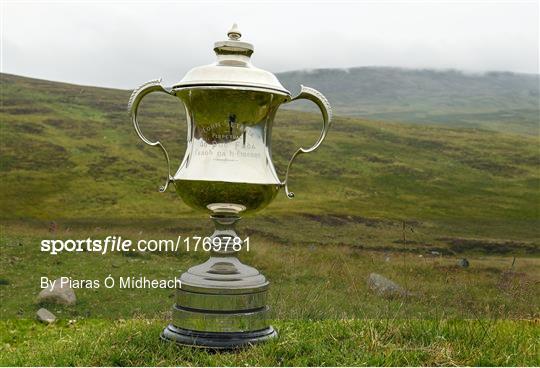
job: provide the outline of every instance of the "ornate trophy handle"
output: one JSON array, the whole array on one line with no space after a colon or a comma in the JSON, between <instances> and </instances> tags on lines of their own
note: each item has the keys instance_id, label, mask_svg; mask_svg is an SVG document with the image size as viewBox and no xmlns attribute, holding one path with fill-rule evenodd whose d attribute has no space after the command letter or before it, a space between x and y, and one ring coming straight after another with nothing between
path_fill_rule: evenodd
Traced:
<instances>
[{"instance_id":1,"label":"ornate trophy handle","mask_svg":"<svg viewBox=\"0 0 540 368\"><path fill-rule=\"evenodd\" d=\"M143 97L152 92L160 92L172 95L171 91L165 88L161 84L161 79L157 80L153 80L145 83L133 91L128 104L128 110L136 132L140 139L145 143L151 146L158 146L162 151L167 162L168 175L164 186L159 187L159 192L164 192L167 190L169 183L173 181L171 174L169 156L164 146L158 141L153 142L145 137L140 129L137 119L137 115L139 103L142 101Z\"/></svg>"},{"instance_id":2,"label":"ornate trophy handle","mask_svg":"<svg viewBox=\"0 0 540 368\"><path fill-rule=\"evenodd\" d=\"M288 184L289 172L296 157L300 154L313 152L319 147L325 138L332 121L332 109L327 99L318 91L312 88L301 85L301 91L297 96L291 99L291 102L300 99L306 99L315 103L319 108L322 114L323 120L323 125L321 133L315 144L309 148L299 148L292 156L287 167L285 179L282 185L284 185L287 197L290 199L294 198L294 193L288 190Z\"/></svg>"}]
</instances>

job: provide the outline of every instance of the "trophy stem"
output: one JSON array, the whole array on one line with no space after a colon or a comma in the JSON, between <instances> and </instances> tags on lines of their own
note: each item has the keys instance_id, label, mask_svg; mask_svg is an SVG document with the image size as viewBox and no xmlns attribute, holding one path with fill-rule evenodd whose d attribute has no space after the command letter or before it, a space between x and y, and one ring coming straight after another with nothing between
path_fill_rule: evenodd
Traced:
<instances>
[{"instance_id":1,"label":"trophy stem","mask_svg":"<svg viewBox=\"0 0 540 368\"><path fill-rule=\"evenodd\" d=\"M276 337L276 332L268 323L269 308L266 304L266 297L269 283L263 275L254 268L241 263L236 256L241 249L242 243L234 227L241 217L236 214L213 214L211 218L216 228L211 236L212 244L221 246L212 248L210 258L202 264L192 267L181 275L181 287L177 289L176 302L173 308L173 322L165 328L161 336L165 340L172 341L183 345L219 349L228 349L241 347L261 342Z\"/></svg>"},{"instance_id":2,"label":"trophy stem","mask_svg":"<svg viewBox=\"0 0 540 368\"><path fill-rule=\"evenodd\" d=\"M243 244L242 240L238 236L236 232L236 223L242 218L238 215L234 214L212 214L210 217L214 224L215 230L211 236L212 244L220 244L219 250L216 250L213 246L211 254L217 256L235 255L239 253Z\"/></svg>"}]
</instances>

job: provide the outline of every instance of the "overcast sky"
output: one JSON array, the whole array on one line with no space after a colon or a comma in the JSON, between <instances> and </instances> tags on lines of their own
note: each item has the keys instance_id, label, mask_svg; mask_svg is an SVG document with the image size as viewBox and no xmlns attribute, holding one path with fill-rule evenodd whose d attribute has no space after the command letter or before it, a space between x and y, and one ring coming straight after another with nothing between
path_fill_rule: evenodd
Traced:
<instances>
[{"instance_id":1,"label":"overcast sky","mask_svg":"<svg viewBox=\"0 0 540 368\"><path fill-rule=\"evenodd\" d=\"M178 82L191 67L214 62L213 42L226 39L226 33L233 22L238 22L244 40L255 44L254 65L275 72L300 69L329 68L343 68L359 66L396 66L412 68L454 68L468 71L505 70L530 73L539 73L539 5L538 1L520 2L387 2L268 2L256 4L245 2L44 2L2 1L1 68L3 72L89 85L131 88L147 80L162 77L167 85Z\"/></svg>"}]
</instances>

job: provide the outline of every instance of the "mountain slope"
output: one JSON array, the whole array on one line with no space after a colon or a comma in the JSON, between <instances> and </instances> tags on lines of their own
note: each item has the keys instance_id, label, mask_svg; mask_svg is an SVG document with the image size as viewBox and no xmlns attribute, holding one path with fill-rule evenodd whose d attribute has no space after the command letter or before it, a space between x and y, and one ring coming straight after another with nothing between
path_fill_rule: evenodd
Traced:
<instances>
[{"instance_id":1,"label":"mountain slope","mask_svg":"<svg viewBox=\"0 0 540 368\"><path fill-rule=\"evenodd\" d=\"M397 241L401 238L401 220L416 224L415 236L419 237L421 227L429 239L451 235L529 240L538 239L540 167L537 139L529 136L470 129L451 129L442 127L399 124L350 118L336 117L326 142L316 153L302 156L291 170L290 187L298 196L293 200L287 200L282 192L264 212L245 223L255 224L260 220L257 230L277 239L302 239L297 230L314 228L314 241L355 244L373 241L370 232L383 232ZM157 191L167 171L160 151L142 144L136 136L125 111L130 92L50 82L1 74L2 108L0 115L1 151L1 218L6 221L83 221L113 223L143 221L193 219L200 221L204 216L192 212L172 191L162 194ZM185 149L186 128L181 104L170 96L159 95L142 102L141 126L147 136L162 141L171 153L173 169L178 165ZM273 158L281 177L289 157L299 145L307 146L318 138L320 121L317 114L279 110L273 134Z\"/></svg>"},{"instance_id":2,"label":"mountain slope","mask_svg":"<svg viewBox=\"0 0 540 368\"><path fill-rule=\"evenodd\" d=\"M533 134L539 134L539 75L496 72L481 74L467 74L456 71L419 70L379 67L362 67L346 69L320 69L309 71L296 71L281 73L277 76L288 89L295 91L301 83L319 89L327 96L338 114L374 119L419 123L439 123L452 126L476 127ZM306 110L308 105L297 105L288 108Z\"/></svg>"}]
</instances>

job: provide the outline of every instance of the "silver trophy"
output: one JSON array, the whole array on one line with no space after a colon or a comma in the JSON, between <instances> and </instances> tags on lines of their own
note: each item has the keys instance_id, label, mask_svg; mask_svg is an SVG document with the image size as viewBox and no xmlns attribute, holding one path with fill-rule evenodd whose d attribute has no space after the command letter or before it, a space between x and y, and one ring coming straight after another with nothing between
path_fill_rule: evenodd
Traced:
<instances>
[{"instance_id":1,"label":"silver trophy","mask_svg":"<svg viewBox=\"0 0 540 368\"><path fill-rule=\"evenodd\" d=\"M292 163L299 154L312 152L318 148L324 139L331 123L332 111L327 99L316 90L302 86L300 94L293 98L273 74L253 66L249 60L254 50L252 44L240 40L241 34L235 24L228 33L228 40L216 42L214 48L218 62L190 70L181 81L171 88L164 88L158 80L147 82L134 91L129 101L128 108L135 130L141 140L149 145L159 147L166 159L168 173L164 184L159 191L164 192L172 182L177 193L188 206L208 213L215 224L215 230L209 238L213 246L209 258L205 263L192 267L181 275L181 287L177 291L171 324L164 329L161 338L182 344L213 348L233 348L263 341L275 337L277 333L269 324L266 300L269 282L259 271L240 262L236 256L242 245L235 231L235 225L243 215L253 213L264 208L274 199L280 188L284 187L287 196L292 199L294 195L288 188L288 179ZM288 164L284 182L280 180L272 163L271 148L271 134L274 117L281 104L305 98L314 102L322 112L323 124L320 136L312 147L297 149ZM144 136L137 121L137 109L143 97L152 92L162 92L179 98L185 106L187 123L187 149L179 169L172 175L167 151L159 141L152 141Z\"/></svg>"}]
</instances>

